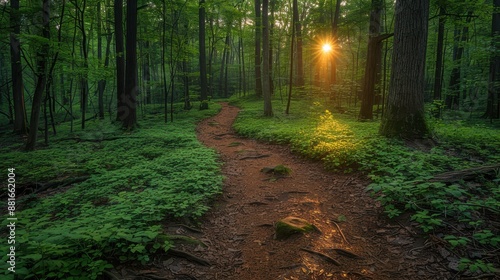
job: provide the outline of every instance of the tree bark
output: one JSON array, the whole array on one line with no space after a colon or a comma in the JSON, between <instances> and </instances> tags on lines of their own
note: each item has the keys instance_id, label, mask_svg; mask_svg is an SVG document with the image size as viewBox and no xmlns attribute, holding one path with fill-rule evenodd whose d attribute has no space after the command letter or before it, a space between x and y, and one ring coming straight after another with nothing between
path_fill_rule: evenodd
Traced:
<instances>
[{"instance_id":1,"label":"tree bark","mask_svg":"<svg viewBox=\"0 0 500 280\"><path fill-rule=\"evenodd\" d=\"M434 83L433 100L441 100L442 86L442 78L443 60L444 38L445 24L446 20L445 15L446 11L444 6L442 4L439 8L438 36L437 40L436 55L435 72L434 79Z\"/></svg>"},{"instance_id":2,"label":"tree bark","mask_svg":"<svg viewBox=\"0 0 500 280\"><path fill-rule=\"evenodd\" d=\"M429 132L425 121L424 112L424 84L425 62L428 26L429 0L397 0L396 5L395 29L393 51L392 72L386 113L384 115L380 129L380 133L385 136L392 137L399 137L412 139L423 137Z\"/></svg>"},{"instance_id":3,"label":"tree bark","mask_svg":"<svg viewBox=\"0 0 500 280\"><path fill-rule=\"evenodd\" d=\"M200 75L200 98L201 103L200 108L201 110L208 109L208 105L207 82L206 56L205 43L205 0L200 0L199 3L199 53Z\"/></svg>"},{"instance_id":4,"label":"tree bark","mask_svg":"<svg viewBox=\"0 0 500 280\"><path fill-rule=\"evenodd\" d=\"M338 27L340 15L341 0L337 0L334 15L332 21L332 39L333 47L334 49L336 45L338 40L337 41L338 33ZM336 83L337 77L337 66L336 59L335 55L332 55L331 62L332 67L331 68L330 79L330 83L328 84L332 85Z\"/></svg>"},{"instance_id":5,"label":"tree bark","mask_svg":"<svg viewBox=\"0 0 500 280\"><path fill-rule=\"evenodd\" d=\"M21 58L21 49L20 42L18 38L20 31L19 1L19 0L10 0L10 24L12 28L10 35L11 68L13 97L14 105L14 131L19 134L27 134L26 113L24 95Z\"/></svg>"},{"instance_id":6,"label":"tree bark","mask_svg":"<svg viewBox=\"0 0 500 280\"><path fill-rule=\"evenodd\" d=\"M370 16L369 37L368 44L367 57L364 80L360 113L359 116L359 120L369 120L373 119L373 108L375 93L375 89L378 82L377 77L381 77L378 72L380 68L382 57L382 44L380 39L381 13L383 4L383 0L372 0L372 10Z\"/></svg>"},{"instance_id":7,"label":"tree bark","mask_svg":"<svg viewBox=\"0 0 500 280\"><path fill-rule=\"evenodd\" d=\"M498 49L500 46L500 12L498 12L500 7L500 0L494 0L494 5L495 11L492 16L492 47L494 51L491 54L490 60L489 77L488 95L487 102L487 108L484 117L492 119L500 119L500 54Z\"/></svg>"},{"instance_id":8,"label":"tree bark","mask_svg":"<svg viewBox=\"0 0 500 280\"><path fill-rule=\"evenodd\" d=\"M271 91L270 84L271 78L269 70L269 19L268 8L269 4L269 0L263 0L262 10L262 14L263 38L262 42L263 46L263 54L262 61L263 59L262 74L262 93L264 101L264 116L271 116L273 115L271 99Z\"/></svg>"},{"instance_id":9,"label":"tree bark","mask_svg":"<svg viewBox=\"0 0 500 280\"><path fill-rule=\"evenodd\" d=\"M256 96L261 97L263 93L262 90L261 67L262 60L261 59L261 39L262 35L261 16L261 4L260 0L255 0L255 53L254 57L255 63L255 92Z\"/></svg>"},{"instance_id":10,"label":"tree bark","mask_svg":"<svg viewBox=\"0 0 500 280\"><path fill-rule=\"evenodd\" d=\"M49 27L50 19L50 0L42 0L42 35L46 40L42 45L40 49L37 53L37 81L33 98L30 123L30 129L25 149L28 151L34 150L36 145L40 114L40 109L47 80L46 73L46 60L49 53L49 49L50 31Z\"/></svg>"},{"instance_id":11,"label":"tree bark","mask_svg":"<svg viewBox=\"0 0 500 280\"><path fill-rule=\"evenodd\" d=\"M122 101L122 105L119 109L119 115L122 122L122 126L127 129L132 129L136 126L137 120L136 116L137 100L137 93L138 89L137 82L137 0L127 0L127 14L126 49L125 90Z\"/></svg>"},{"instance_id":12,"label":"tree bark","mask_svg":"<svg viewBox=\"0 0 500 280\"><path fill-rule=\"evenodd\" d=\"M115 20L114 24L115 32L115 41L116 63L117 79L116 77L117 101L117 115L116 120L120 122L120 108L124 106L122 102L125 91L125 65L123 31L123 0L114 0L114 16Z\"/></svg>"},{"instance_id":13,"label":"tree bark","mask_svg":"<svg viewBox=\"0 0 500 280\"><path fill-rule=\"evenodd\" d=\"M295 85L300 87L304 86L304 79L303 58L302 37L302 33L301 29L302 27L299 19L298 6L298 0L293 0L293 22L295 25L295 29L296 37L295 35L296 42L295 40L296 46L296 56L297 64Z\"/></svg>"}]
</instances>

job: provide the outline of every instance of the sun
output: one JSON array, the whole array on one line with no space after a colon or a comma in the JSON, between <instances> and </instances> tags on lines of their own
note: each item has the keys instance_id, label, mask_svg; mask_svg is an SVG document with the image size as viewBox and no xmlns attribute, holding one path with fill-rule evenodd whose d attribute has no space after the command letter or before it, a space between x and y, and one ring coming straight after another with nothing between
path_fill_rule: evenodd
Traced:
<instances>
[{"instance_id":1,"label":"sun","mask_svg":"<svg viewBox=\"0 0 500 280\"><path fill-rule=\"evenodd\" d=\"M324 45L323 43L322 50L324 53L328 53L328 52L332 51L332 47L329 43L325 43Z\"/></svg>"}]
</instances>

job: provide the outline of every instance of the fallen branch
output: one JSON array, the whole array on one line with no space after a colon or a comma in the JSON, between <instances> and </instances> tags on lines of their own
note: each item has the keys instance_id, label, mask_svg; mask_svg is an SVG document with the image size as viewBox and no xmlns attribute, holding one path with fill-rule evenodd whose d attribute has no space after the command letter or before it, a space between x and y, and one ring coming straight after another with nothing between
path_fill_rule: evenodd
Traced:
<instances>
[{"instance_id":1,"label":"fallen branch","mask_svg":"<svg viewBox=\"0 0 500 280\"><path fill-rule=\"evenodd\" d=\"M323 253L312 250L305 248L300 248L300 250L316 255L333 264L339 266L342 265L337 261L329 256L324 254Z\"/></svg>"},{"instance_id":2,"label":"fallen branch","mask_svg":"<svg viewBox=\"0 0 500 280\"><path fill-rule=\"evenodd\" d=\"M202 231L192 227L188 226L184 224L179 224L178 226L182 227L192 232L199 233L203 233Z\"/></svg>"},{"instance_id":3,"label":"fallen branch","mask_svg":"<svg viewBox=\"0 0 500 280\"><path fill-rule=\"evenodd\" d=\"M168 252L170 254L174 256L184 258L204 266L211 266L211 263L208 261L202 258L186 252L173 249L169 249Z\"/></svg>"},{"instance_id":4,"label":"fallen branch","mask_svg":"<svg viewBox=\"0 0 500 280\"><path fill-rule=\"evenodd\" d=\"M462 180L473 179L479 175L484 175L489 173L493 173L497 172L500 168L500 163L495 165L483 166L454 171L446 172L439 174L435 175L432 179L428 180L431 182L454 182Z\"/></svg>"}]
</instances>

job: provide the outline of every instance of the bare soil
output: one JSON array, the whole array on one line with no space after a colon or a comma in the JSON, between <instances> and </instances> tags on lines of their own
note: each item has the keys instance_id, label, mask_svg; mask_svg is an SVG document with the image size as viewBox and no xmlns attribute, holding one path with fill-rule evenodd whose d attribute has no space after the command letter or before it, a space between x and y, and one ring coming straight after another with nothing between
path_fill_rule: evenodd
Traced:
<instances>
[{"instance_id":1,"label":"bare soil","mask_svg":"<svg viewBox=\"0 0 500 280\"><path fill-rule=\"evenodd\" d=\"M140 273L144 279L235 279L241 280L270 279L459 279L458 274L449 268L449 261L439 251L441 245L439 239L419 234L406 216L391 222L383 215L381 207L365 190L368 182L362 174L339 174L326 171L320 163L307 160L290 152L288 147L268 144L239 137L232 129L232 125L240 109L223 103L221 112L215 116L204 120L197 127L198 139L219 153L223 163L222 172L225 177L223 192L203 219L199 228L200 232L195 232L184 226L170 226L166 229L173 233L197 238L204 243L177 245L176 249L207 260L211 265L203 265L179 256L165 256L155 261L156 267ZM288 215L305 219L314 224L320 231L294 235L284 240L275 240L274 235L274 223ZM261 172L262 168L283 165L293 170L287 177ZM332 258L341 264L336 265L324 255ZM313 252L323 253L323 257Z\"/></svg>"}]
</instances>

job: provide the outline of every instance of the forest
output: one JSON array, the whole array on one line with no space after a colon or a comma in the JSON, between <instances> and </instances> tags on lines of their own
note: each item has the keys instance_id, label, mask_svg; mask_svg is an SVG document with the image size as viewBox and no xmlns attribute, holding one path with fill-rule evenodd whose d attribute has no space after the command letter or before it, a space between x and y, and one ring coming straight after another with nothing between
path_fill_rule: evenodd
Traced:
<instances>
[{"instance_id":1,"label":"forest","mask_svg":"<svg viewBox=\"0 0 500 280\"><path fill-rule=\"evenodd\" d=\"M0 0L0 153L2 188L0 195L2 279L498 279L500 275L500 6L500 0L162 0L139 1L107 0ZM279 226L290 220L307 224L284 238Z\"/></svg>"}]
</instances>

